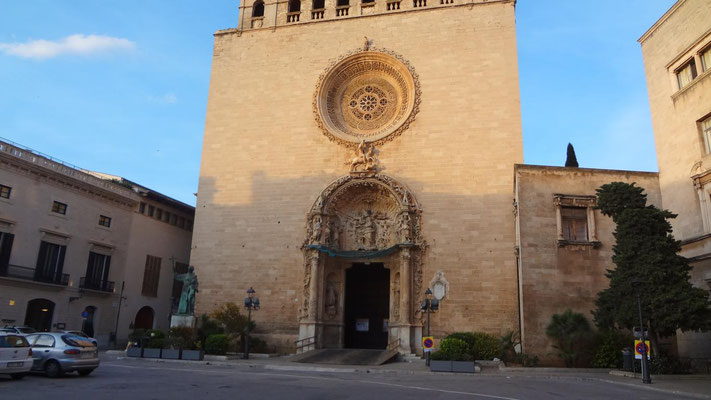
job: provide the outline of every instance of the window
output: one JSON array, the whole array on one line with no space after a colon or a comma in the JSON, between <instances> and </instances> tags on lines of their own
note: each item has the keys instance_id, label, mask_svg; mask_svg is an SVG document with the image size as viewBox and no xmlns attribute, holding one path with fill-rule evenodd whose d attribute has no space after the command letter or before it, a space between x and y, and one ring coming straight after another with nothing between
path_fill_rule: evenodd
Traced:
<instances>
[{"instance_id":1,"label":"window","mask_svg":"<svg viewBox=\"0 0 711 400\"><path fill-rule=\"evenodd\" d=\"M43 335L38 335L34 341L33 347L42 347L49 348L54 347L55 343L54 337L50 335L41 334Z\"/></svg>"},{"instance_id":2,"label":"window","mask_svg":"<svg viewBox=\"0 0 711 400\"><path fill-rule=\"evenodd\" d=\"M170 224L174 226L178 225L177 224L178 219L176 214L172 214L171 217Z\"/></svg>"},{"instance_id":3,"label":"window","mask_svg":"<svg viewBox=\"0 0 711 400\"><path fill-rule=\"evenodd\" d=\"M300 12L301 4L301 0L290 0L289 3L288 11L291 12Z\"/></svg>"},{"instance_id":4,"label":"window","mask_svg":"<svg viewBox=\"0 0 711 400\"><path fill-rule=\"evenodd\" d=\"M171 213L167 211L166 210L163 214L163 222L169 222L171 215Z\"/></svg>"},{"instance_id":5,"label":"window","mask_svg":"<svg viewBox=\"0 0 711 400\"><path fill-rule=\"evenodd\" d=\"M679 88L680 89L684 87L690 83L697 75L695 60L691 58L691 60L676 70L676 72Z\"/></svg>"},{"instance_id":6,"label":"window","mask_svg":"<svg viewBox=\"0 0 711 400\"><path fill-rule=\"evenodd\" d=\"M700 56L702 67L702 71L707 71L711 69L711 46L707 46L704 50L701 51Z\"/></svg>"},{"instance_id":7,"label":"window","mask_svg":"<svg viewBox=\"0 0 711 400\"><path fill-rule=\"evenodd\" d=\"M702 133L703 141L704 139L707 154L711 154L711 116L708 116L706 119L702 120L700 124Z\"/></svg>"},{"instance_id":8,"label":"window","mask_svg":"<svg viewBox=\"0 0 711 400\"><path fill-rule=\"evenodd\" d=\"M98 224L105 227L110 227L111 225L111 218L107 216L101 215L100 216Z\"/></svg>"},{"instance_id":9,"label":"window","mask_svg":"<svg viewBox=\"0 0 711 400\"><path fill-rule=\"evenodd\" d=\"M570 195L556 194L554 197L554 204L556 208L557 230L557 240L559 246L565 246L571 244L591 245L598 248L599 243L596 236L594 213L593 207L596 205L596 197L584 195Z\"/></svg>"},{"instance_id":10,"label":"window","mask_svg":"<svg viewBox=\"0 0 711 400\"><path fill-rule=\"evenodd\" d=\"M157 297L158 287L160 272L161 258L147 255L146 260L142 290L143 296Z\"/></svg>"},{"instance_id":11,"label":"window","mask_svg":"<svg viewBox=\"0 0 711 400\"><path fill-rule=\"evenodd\" d=\"M264 3L262 0L258 0L253 4L252 17L254 18L263 17L264 15Z\"/></svg>"},{"instance_id":12,"label":"window","mask_svg":"<svg viewBox=\"0 0 711 400\"><path fill-rule=\"evenodd\" d=\"M112 291L114 287L110 287L108 279L110 266L111 256L92 252L89 252L88 264L87 265L86 275L83 282L80 286L84 288L107 291Z\"/></svg>"},{"instance_id":13,"label":"window","mask_svg":"<svg viewBox=\"0 0 711 400\"><path fill-rule=\"evenodd\" d=\"M312 8L313 10L317 10L325 8L325 0L313 0L312 4Z\"/></svg>"},{"instance_id":14,"label":"window","mask_svg":"<svg viewBox=\"0 0 711 400\"><path fill-rule=\"evenodd\" d=\"M179 217L177 225L180 228L184 228L185 226L185 218L183 217Z\"/></svg>"},{"instance_id":15,"label":"window","mask_svg":"<svg viewBox=\"0 0 711 400\"><path fill-rule=\"evenodd\" d=\"M4 232L0 232L0 275L7 275L9 267L9 261L13 242L14 238L14 235L9 233Z\"/></svg>"},{"instance_id":16,"label":"window","mask_svg":"<svg viewBox=\"0 0 711 400\"><path fill-rule=\"evenodd\" d=\"M148 208L148 215L149 217L153 217L155 208L153 207L155 206L149 205Z\"/></svg>"},{"instance_id":17,"label":"window","mask_svg":"<svg viewBox=\"0 0 711 400\"><path fill-rule=\"evenodd\" d=\"M10 196L12 188L8 186L2 185L0 185L0 198L10 199Z\"/></svg>"},{"instance_id":18,"label":"window","mask_svg":"<svg viewBox=\"0 0 711 400\"><path fill-rule=\"evenodd\" d=\"M191 220L186 220L186 228L188 231L192 231L193 229L193 221Z\"/></svg>"},{"instance_id":19,"label":"window","mask_svg":"<svg viewBox=\"0 0 711 400\"><path fill-rule=\"evenodd\" d=\"M564 240L573 241L588 241L587 211L585 208L573 207L561 207L561 217Z\"/></svg>"},{"instance_id":20,"label":"window","mask_svg":"<svg viewBox=\"0 0 711 400\"><path fill-rule=\"evenodd\" d=\"M156 209L156 213L155 215L156 219L161 220L162 220L163 216L163 210L159 208Z\"/></svg>"},{"instance_id":21,"label":"window","mask_svg":"<svg viewBox=\"0 0 711 400\"><path fill-rule=\"evenodd\" d=\"M57 202L59 201L54 201L52 207L51 211L56 213L65 215L66 214L67 206L65 203Z\"/></svg>"},{"instance_id":22,"label":"window","mask_svg":"<svg viewBox=\"0 0 711 400\"><path fill-rule=\"evenodd\" d=\"M139 207L139 213L144 214L145 212L146 207L146 203L142 202L140 202Z\"/></svg>"},{"instance_id":23,"label":"window","mask_svg":"<svg viewBox=\"0 0 711 400\"><path fill-rule=\"evenodd\" d=\"M34 277L36 281L55 283L63 283L63 279L62 272L64 259L66 251L66 246L47 242L41 241Z\"/></svg>"}]
</instances>

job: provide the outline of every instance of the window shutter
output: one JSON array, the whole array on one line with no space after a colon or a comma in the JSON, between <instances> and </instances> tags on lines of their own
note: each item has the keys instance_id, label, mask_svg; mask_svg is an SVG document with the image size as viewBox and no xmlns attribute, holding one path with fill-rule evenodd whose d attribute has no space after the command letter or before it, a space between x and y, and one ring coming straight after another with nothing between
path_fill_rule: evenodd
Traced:
<instances>
[{"instance_id":1,"label":"window shutter","mask_svg":"<svg viewBox=\"0 0 711 400\"><path fill-rule=\"evenodd\" d=\"M44 276L46 276L46 265L48 249L48 242L41 241L36 265L35 274L35 279L40 279Z\"/></svg>"},{"instance_id":2,"label":"window shutter","mask_svg":"<svg viewBox=\"0 0 711 400\"><path fill-rule=\"evenodd\" d=\"M4 274L7 273L9 265L9 260L11 252L14 236L13 234L2 232L4 233L0 233L1 237L0 246L0 274Z\"/></svg>"}]
</instances>

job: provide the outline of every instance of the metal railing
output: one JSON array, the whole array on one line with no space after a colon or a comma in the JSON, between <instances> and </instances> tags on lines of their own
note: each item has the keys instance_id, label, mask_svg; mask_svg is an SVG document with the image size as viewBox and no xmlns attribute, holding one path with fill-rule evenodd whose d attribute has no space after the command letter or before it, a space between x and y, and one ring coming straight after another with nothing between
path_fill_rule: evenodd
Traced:
<instances>
[{"instance_id":1,"label":"metal railing","mask_svg":"<svg viewBox=\"0 0 711 400\"><path fill-rule=\"evenodd\" d=\"M316 343L315 336L314 336L306 338L295 341L296 345L296 353L298 354L303 352L306 351L315 349ZM312 347L314 348L309 348L305 350L303 349L307 347Z\"/></svg>"},{"instance_id":2,"label":"metal railing","mask_svg":"<svg viewBox=\"0 0 711 400\"><path fill-rule=\"evenodd\" d=\"M88 279L85 277L81 277L79 287L83 289L93 290L105 292L114 292L115 281L102 280Z\"/></svg>"},{"instance_id":3,"label":"metal railing","mask_svg":"<svg viewBox=\"0 0 711 400\"><path fill-rule=\"evenodd\" d=\"M397 338L393 340L387 345L387 350L398 350L400 347L401 342L400 338Z\"/></svg>"},{"instance_id":4,"label":"metal railing","mask_svg":"<svg viewBox=\"0 0 711 400\"><path fill-rule=\"evenodd\" d=\"M67 286L69 281L69 274L38 274L36 269L9 264L6 269L0 269L0 276L11 278L19 279L65 286Z\"/></svg>"}]
</instances>

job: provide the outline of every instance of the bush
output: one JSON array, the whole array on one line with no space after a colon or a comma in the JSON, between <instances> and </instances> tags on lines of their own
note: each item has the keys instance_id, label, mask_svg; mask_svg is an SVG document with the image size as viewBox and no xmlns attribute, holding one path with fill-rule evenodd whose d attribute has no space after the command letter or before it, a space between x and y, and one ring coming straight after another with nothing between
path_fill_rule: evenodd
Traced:
<instances>
[{"instance_id":1,"label":"bush","mask_svg":"<svg viewBox=\"0 0 711 400\"><path fill-rule=\"evenodd\" d=\"M145 344L145 348L163 348L165 344L165 334L163 331L155 329L145 330L145 337L147 340Z\"/></svg>"},{"instance_id":2,"label":"bush","mask_svg":"<svg viewBox=\"0 0 711 400\"><path fill-rule=\"evenodd\" d=\"M209 336L223 333L223 330L220 326L218 322L212 319L206 314L202 314L199 323L197 331L197 340L199 343L199 348L206 349L206 341Z\"/></svg>"},{"instance_id":3,"label":"bush","mask_svg":"<svg viewBox=\"0 0 711 400\"><path fill-rule=\"evenodd\" d=\"M471 348L469 344L463 340L453 337L447 337L441 341L439 351L432 354L431 358L437 360L460 361L469 361L473 360L473 355L471 352Z\"/></svg>"},{"instance_id":4,"label":"bush","mask_svg":"<svg viewBox=\"0 0 711 400\"><path fill-rule=\"evenodd\" d=\"M471 359L490 360L500 355L501 349L499 339L492 335L481 332L456 332L447 336L446 339L457 339L463 341L467 346L467 353L471 355Z\"/></svg>"},{"instance_id":5,"label":"bush","mask_svg":"<svg viewBox=\"0 0 711 400\"><path fill-rule=\"evenodd\" d=\"M223 355L226 354L228 346L228 339L227 335L223 334L214 334L207 337L205 344L205 350L207 354Z\"/></svg>"},{"instance_id":6,"label":"bush","mask_svg":"<svg viewBox=\"0 0 711 400\"><path fill-rule=\"evenodd\" d=\"M539 360L538 356L525 354L526 353L519 353L517 354L516 355L516 364L520 364L524 367L535 367L539 364Z\"/></svg>"},{"instance_id":7,"label":"bush","mask_svg":"<svg viewBox=\"0 0 711 400\"><path fill-rule=\"evenodd\" d=\"M649 360L650 374L655 375L668 375L687 374L691 374L692 370L690 362L684 362L675 357L664 354L657 357L653 357ZM636 369L641 372L641 360L636 360Z\"/></svg>"},{"instance_id":8,"label":"bush","mask_svg":"<svg viewBox=\"0 0 711 400\"><path fill-rule=\"evenodd\" d=\"M267 342L259 338L250 336L249 342L250 350L251 353L267 353L269 352L267 344Z\"/></svg>"},{"instance_id":9,"label":"bush","mask_svg":"<svg viewBox=\"0 0 711 400\"><path fill-rule=\"evenodd\" d=\"M505 363L513 361L517 358L516 348L520 343L520 336L518 332L510 331L500 337L501 356L501 360Z\"/></svg>"},{"instance_id":10,"label":"bush","mask_svg":"<svg viewBox=\"0 0 711 400\"><path fill-rule=\"evenodd\" d=\"M604 330L596 333L593 342L593 353L591 362L591 366L597 368L622 368L623 362L622 349L629 346L634 340L631 335L615 330Z\"/></svg>"},{"instance_id":11,"label":"bush","mask_svg":"<svg viewBox=\"0 0 711 400\"><path fill-rule=\"evenodd\" d=\"M168 335L168 339L167 343L171 348L182 349L191 349L194 343L193 336L194 330L189 327L183 326L181 327L175 327L171 328Z\"/></svg>"},{"instance_id":12,"label":"bush","mask_svg":"<svg viewBox=\"0 0 711 400\"><path fill-rule=\"evenodd\" d=\"M139 329L134 329L129 335L129 341L135 346L140 346L141 342L141 340L145 337L146 331L145 329Z\"/></svg>"},{"instance_id":13,"label":"bush","mask_svg":"<svg viewBox=\"0 0 711 400\"><path fill-rule=\"evenodd\" d=\"M589 348L592 334L590 326L584 315L568 309L562 314L554 314L549 324L546 329L546 334L558 343L554 346L558 351L558 355L565 363L566 367L576 367L585 363L585 349Z\"/></svg>"}]
</instances>

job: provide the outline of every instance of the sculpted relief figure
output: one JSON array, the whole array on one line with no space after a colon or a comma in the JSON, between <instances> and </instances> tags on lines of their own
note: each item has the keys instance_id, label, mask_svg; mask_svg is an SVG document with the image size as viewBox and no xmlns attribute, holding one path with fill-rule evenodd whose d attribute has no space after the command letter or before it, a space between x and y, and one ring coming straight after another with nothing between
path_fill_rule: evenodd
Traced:
<instances>
[{"instance_id":1,"label":"sculpted relief figure","mask_svg":"<svg viewBox=\"0 0 711 400\"><path fill-rule=\"evenodd\" d=\"M326 284L326 300L325 302L326 312L331 318L337 314L338 296L338 283L332 280L328 280Z\"/></svg>"},{"instance_id":2,"label":"sculpted relief figure","mask_svg":"<svg viewBox=\"0 0 711 400\"><path fill-rule=\"evenodd\" d=\"M410 222L410 216L407 214L403 214L400 219L398 230L400 237L401 243L410 243L412 239L411 237Z\"/></svg>"},{"instance_id":3,"label":"sculpted relief figure","mask_svg":"<svg viewBox=\"0 0 711 400\"><path fill-rule=\"evenodd\" d=\"M351 160L350 165L350 172L358 172L359 170L363 172L376 172L378 161L375 155L374 146L365 142L365 140L361 140L356 151L356 157Z\"/></svg>"},{"instance_id":4,"label":"sculpted relief figure","mask_svg":"<svg viewBox=\"0 0 711 400\"><path fill-rule=\"evenodd\" d=\"M311 236L308 241L312 244L319 244L321 236L322 230L322 220L321 216L317 215L312 218L312 225Z\"/></svg>"},{"instance_id":5,"label":"sculpted relief figure","mask_svg":"<svg viewBox=\"0 0 711 400\"><path fill-rule=\"evenodd\" d=\"M389 231L387 221L383 220L378 220L377 223L378 230L377 231L377 236L376 243L378 249L383 249L387 248L389 240Z\"/></svg>"},{"instance_id":6,"label":"sculpted relief figure","mask_svg":"<svg viewBox=\"0 0 711 400\"><path fill-rule=\"evenodd\" d=\"M331 229L331 234L330 245L331 247L336 249L340 249L341 245L340 244L340 232L341 228L334 222Z\"/></svg>"},{"instance_id":7,"label":"sculpted relief figure","mask_svg":"<svg viewBox=\"0 0 711 400\"><path fill-rule=\"evenodd\" d=\"M366 211L365 210L359 220L359 228L360 234L358 238L359 242L359 248L368 250L374 248L374 244L375 226L372 214L370 210Z\"/></svg>"}]
</instances>

